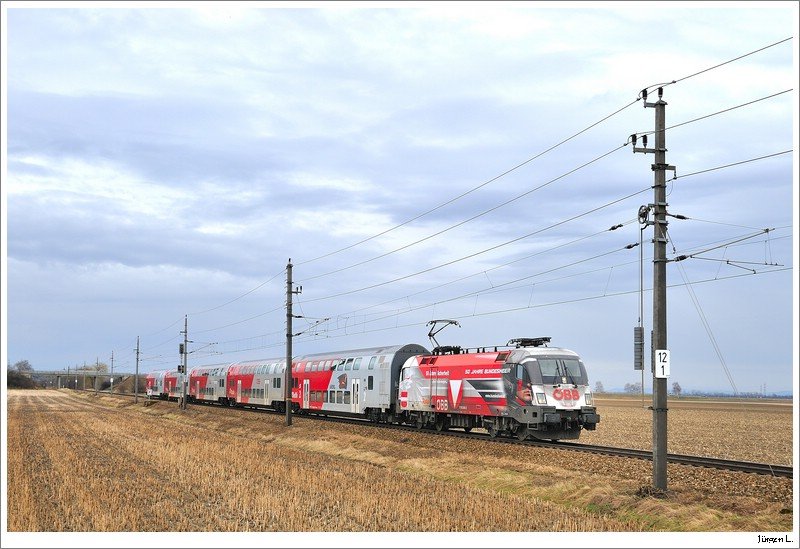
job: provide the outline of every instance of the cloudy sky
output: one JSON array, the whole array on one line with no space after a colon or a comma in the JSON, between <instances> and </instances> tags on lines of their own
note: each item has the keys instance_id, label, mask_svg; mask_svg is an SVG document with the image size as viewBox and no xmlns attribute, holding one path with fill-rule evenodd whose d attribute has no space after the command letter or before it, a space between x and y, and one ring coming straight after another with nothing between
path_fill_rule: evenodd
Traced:
<instances>
[{"instance_id":1,"label":"cloudy sky","mask_svg":"<svg viewBox=\"0 0 800 549\"><path fill-rule=\"evenodd\" d=\"M668 265L668 346L672 353L672 378L685 390L789 391L793 386L796 210L797 4L478 4L170 5L11 4L3 4L3 255L4 361L28 360L37 370L60 369L115 358L115 370L133 371L136 336L141 337L141 372L176 366L184 319L188 315L191 365L284 355L287 261L302 292L295 297L294 354L412 342L429 346L427 321L454 318L462 324L439 333L438 342L469 347L505 344L510 338L545 335L582 355L594 381L612 389L642 379L633 369L633 327L639 323L639 248L625 249L643 238L644 327L652 328L652 228L639 231L638 208L653 202L653 155L633 154L628 136L653 131L654 109L644 107L639 91L665 83L667 161L678 169L667 189L670 217L668 256L694 256Z\"/></svg>"}]
</instances>

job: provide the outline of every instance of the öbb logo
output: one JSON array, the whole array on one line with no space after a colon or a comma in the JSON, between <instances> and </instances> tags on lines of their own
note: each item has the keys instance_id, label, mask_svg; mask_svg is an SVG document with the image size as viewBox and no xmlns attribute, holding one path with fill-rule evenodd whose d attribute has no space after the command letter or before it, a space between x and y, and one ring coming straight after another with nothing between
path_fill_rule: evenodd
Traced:
<instances>
[{"instance_id":1,"label":"\u00f6bb logo","mask_svg":"<svg viewBox=\"0 0 800 549\"><path fill-rule=\"evenodd\" d=\"M576 389L565 389L557 388L553 390L552 395L555 400L578 400L580 397L580 392Z\"/></svg>"}]
</instances>

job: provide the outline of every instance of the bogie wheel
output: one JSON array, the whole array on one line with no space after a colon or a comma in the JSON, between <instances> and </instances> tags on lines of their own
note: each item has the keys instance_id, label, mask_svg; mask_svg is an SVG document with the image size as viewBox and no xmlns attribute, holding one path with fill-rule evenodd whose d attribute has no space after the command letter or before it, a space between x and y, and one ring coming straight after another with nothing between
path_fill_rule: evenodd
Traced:
<instances>
[{"instance_id":1,"label":"bogie wheel","mask_svg":"<svg viewBox=\"0 0 800 549\"><path fill-rule=\"evenodd\" d=\"M529 431L527 427L520 427L517 432L516 435L518 439L518 440L523 441L527 439L529 435Z\"/></svg>"},{"instance_id":2,"label":"bogie wheel","mask_svg":"<svg viewBox=\"0 0 800 549\"><path fill-rule=\"evenodd\" d=\"M465 433L470 433L472 429L472 427L464 427L463 429Z\"/></svg>"},{"instance_id":3,"label":"bogie wheel","mask_svg":"<svg viewBox=\"0 0 800 549\"><path fill-rule=\"evenodd\" d=\"M490 438L495 438L498 436L499 432L497 428L493 425L490 425L486 427Z\"/></svg>"},{"instance_id":4,"label":"bogie wheel","mask_svg":"<svg viewBox=\"0 0 800 549\"><path fill-rule=\"evenodd\" d=\"M421 430L422 429L424 425L424 421L422 417L423 416L417 416L415 425L417 429Z\"/></svg>"},{"instance_id":5,"label":"bogie wheel","mask_svg":"<svg viewBox=\"0 0 800 549\"><path fill-rule=\"evenodd\" d=\"M447 418L443 417L437 417L435 424L435 428L437 432L447 431L448 427L448 422Z\"/></svg>"}]
</instances>

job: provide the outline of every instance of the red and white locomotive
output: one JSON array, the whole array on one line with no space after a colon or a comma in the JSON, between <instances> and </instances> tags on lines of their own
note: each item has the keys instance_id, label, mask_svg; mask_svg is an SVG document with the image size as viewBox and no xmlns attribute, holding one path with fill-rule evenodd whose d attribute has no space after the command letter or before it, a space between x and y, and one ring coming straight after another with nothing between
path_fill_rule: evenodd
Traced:
<instances>
[{"instance_id":1,"label":"red and white locomotive","mask_svg":"<svg viewBox=\"0 0 800 549\"><path fill-rule=\"evenodd\" d=\"M463 352L459 347L437 348L434 353L409 359L402 369L399 387L399 403L406 421L421 427L429 426L441 431L453 426L469 431L473 428L485 428L492 438L502 433L515 436L522 440L529 438L550 439L578 439L582 427L593 431L600 419L594 407L586 370L578 355L568 349L545 347L551 338L517 338L508 343L514 349L498 350L478 349L474 352Z\"/></svg>"},{"instance_id":2,"label":"red and white locomotive","mask_svg":"<svg viewBox=\"0 0 800 549\"><path fill-rule=\"evenodd\" d=\"M504 434L524 439L578 439L581 429L593 430L600 420L593 403L586 370L578 355L570 350L546 346L551 338L513 339L506 349L464 351L458 347L437 347L432 354L416 343L305 355L293 359L291 367L291 399L293 410L298 413L365 418L375 422L409 424L441 431L451 428L483 428L493 437ZM234 406L266 407L285 412L285 359L266 359L197 367L189 370L187 391L188 401L209 401ZM175 399L181 396L183 374L172 370L147 374L147 392L149 397Z\"/></svg>"}]
</instances>

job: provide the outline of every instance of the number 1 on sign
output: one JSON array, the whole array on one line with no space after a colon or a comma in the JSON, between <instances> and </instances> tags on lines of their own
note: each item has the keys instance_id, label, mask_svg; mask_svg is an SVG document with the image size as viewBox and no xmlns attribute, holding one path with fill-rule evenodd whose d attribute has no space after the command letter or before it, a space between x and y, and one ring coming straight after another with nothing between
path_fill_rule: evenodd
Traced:
<instances>
[{"instance_id":1,"label":"number 1 on sign","mask_svg":"<svg viewBox=\"0 0 800 549\"><path fill-rule=\"evenodd\" d=\"M668 378L670 375L670 350L656 350L656 359L655 378Z\"/></svg>"}]
</instances>

